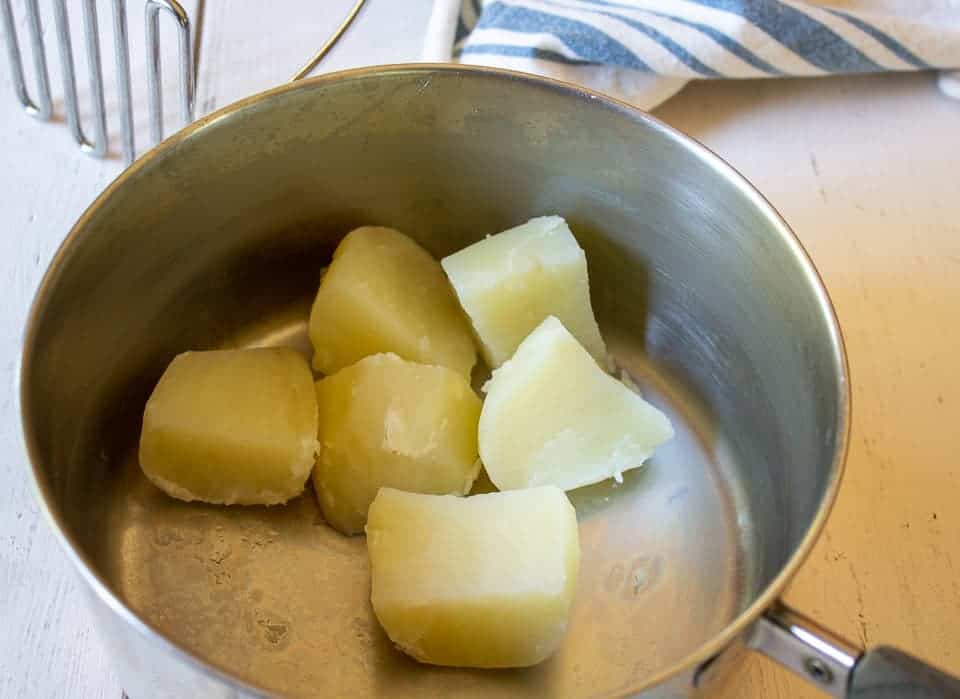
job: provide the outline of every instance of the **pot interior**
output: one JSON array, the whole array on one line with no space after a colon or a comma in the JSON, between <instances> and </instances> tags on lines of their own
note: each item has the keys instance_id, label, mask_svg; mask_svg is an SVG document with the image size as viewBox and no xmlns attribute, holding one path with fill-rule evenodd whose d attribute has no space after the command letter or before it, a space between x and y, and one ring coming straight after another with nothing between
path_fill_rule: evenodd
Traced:
<instances>
[{"instance_id":1,"label":"pot interior","mask_svg":"<svg viewBox=\"0 0 960 699\"><path fill-rule=\"evenodd\" d=\"M199 658L254 686L289 696L602 696L627 692L707 643L760 595L800 545L835 478L846 420L842 353L828 303L811 268L777 216L745 183L711 155L646 116L571 89L496 72L422 67L358 72L301 84L220 112L164 145L123 177L82 220L50 271L36 305L22 384L28 443L51 507L86 563L140 619ZM571 493L581 521L582 571L568 637L558 655L535 669L491 672L420 666L393 649L372 616L364 539L343 537L322 523L312 490L284 507L221 508L170 500L143 479L135 458L143 401L171 357L186 349L289 344L310 354L304 326L318 279L340 237L357 224L387 225L408 233L438 257L539 214L565 215L588 256L593 302L605 337L618 364L672 420L678 434L643 470Z\"/></svg>"}]
</instances>

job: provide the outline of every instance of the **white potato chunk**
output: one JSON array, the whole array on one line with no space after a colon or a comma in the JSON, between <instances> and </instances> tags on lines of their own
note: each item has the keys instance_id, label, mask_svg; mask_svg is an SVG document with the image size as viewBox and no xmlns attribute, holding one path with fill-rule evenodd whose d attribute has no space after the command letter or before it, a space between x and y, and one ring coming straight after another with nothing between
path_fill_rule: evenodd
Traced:
<instances>
[{"instance_id":1,"label":"white potato chunk","mask_svg":"<svg viewBox=\"0 0 960 699\"><path fill-rule=\"evenodd\" d=\"M326 521L344 534L362 533L370 504L382 485L422 493L465 495L469 491L479 471L477 431L481 402L463 376L449 368L408 362L393 354L379 354L368 357L316 383L320 417L319 434L321 449L313 481Z\"/></svg>"},{"instance_id":2,"label":"white potato chunk","mask_svg":"<svg viewBox=\"0 0 960 699\"><path fill-rule=\"evenodd\" d=\"M155 484L174 498L220 504L281 504L301 493L314 465L317 446L318 412L312 374L304 357L290 349L248 349L181 353L171 362L147 402L144 413L139 454L142 471Z\"/></svg>"},{"instance_id":3,"label":"white potato chunk","mask_svg":"<svg viewBox=\"0 0 960 699\"><path fill-rule=\"evenodd\" d=\"M491 368L497 367L510 358L523 339L548 316L556 316L603 367L608 365L606 351L591 305L586 257L563 218L556 216L533 218L524 224L487 238L443 259L441 263L473 325L485 358Z\"/></svg>"},{"instance_id":4,"label":"white potato chunk","mask_svg":"<svg viewBox=\"0 0 960 699\"><path fill-rule=\"evenodd\" d=\"M479 425L479 452L488 476L499 489L506 490L550 484L568 490L614 477L619 480L623 471L641 466L658 445L671 438L674 432L666 416L616 379L605 373L556 317L549 317L523 341L512 358L495 371L485 388L486 394Z\"/></svg>"},{"instance_id":5,"label":"white potato chunk","mask_svg":"<svg viewBox=\"0 0 960 699\"><path fill-rule=\"evenodd\" d=\"M415 494L382 488L370 508L366 531L372 578L372 602L375 614L391 640L402 650L421 662L439 665L485 668L523 667L539 663L555 651L564 637L578 576L580 549L575 511L563 491L552 486L511 492L477 495L466 498Z\"/></svg>"},{"instance_id":6,"label":"white potato chunk","mask_svg":"<svg viewBox=\"0 0 960 699\"><path fill-rule=\"evenodd\" d=\"M331 374L369 355L390 352L412 361L449 367L468 378L476 361L476 352L470 327L438 262L412 239L393 229L367 226L353 230L338 245L331 264L324 274L312 308L309 323L309 335L315 350L313 367L324 374Z\"/></svg>"}]
</instances>

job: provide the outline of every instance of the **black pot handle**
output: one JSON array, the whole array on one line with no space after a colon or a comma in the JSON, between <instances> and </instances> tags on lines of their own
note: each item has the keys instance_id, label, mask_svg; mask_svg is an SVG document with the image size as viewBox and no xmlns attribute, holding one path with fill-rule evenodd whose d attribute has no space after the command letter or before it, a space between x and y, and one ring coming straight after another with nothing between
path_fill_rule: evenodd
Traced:
<instances>
[{"instance_id":1,"label":"black pot handle","mask_svg":"<svg viewBox=\"0 0 960 699\"><path fill-rule=\"evenodd\" d=\"M854 666L847 695L849 699L960 699L960 680L936 669L912 656L892 647L878 647L863 654Z\"/></svg>"},{"instance_id":2,"label":"black pot handle","mask_svg":"<svg viewBox=\"0 0 960 699\"><path fill-rule=\"evenodd\" d=\"M864 652L798 613L779 603L759 619L750 636L748 645L799 675L836 699L960 699L960 679L943 672L904 652L890 647L880 647Z\"/></svg>"}]
</instances>

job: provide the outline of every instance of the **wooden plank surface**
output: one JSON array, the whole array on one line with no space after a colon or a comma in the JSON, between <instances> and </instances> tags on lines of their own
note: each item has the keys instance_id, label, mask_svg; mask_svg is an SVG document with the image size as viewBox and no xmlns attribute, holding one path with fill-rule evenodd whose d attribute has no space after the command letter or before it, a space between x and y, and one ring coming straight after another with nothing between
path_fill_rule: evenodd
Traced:
<instances>
[{"instance_id":1,"label":"wooden plank surface","mask_svg":"<svg viewBox=\"0 0 960 699\"><path fill-rule=\"evenodd\" d=\"M960 674L960 517L953 505L960 490L960 379L955 358L960 341L960 138L960 105L937 94L931 76L879 76L875 77L692 85L657 112L660 117L709 144L757 185L791 223L817 263L836 304L850 353L854 395L853 441L842 493L825 535L786 596L790 603L859 643L895 643ZM8 288L0 307L0 362L5 390L0 399L0 444L8 456L0 465L9 495L0 501L0 615L8 622L0 640L0 697L120 697L120 688L92 630L69 567L40 517L27 484L14 391L22 329L30 297L57 244L81 211L120 169L117 161L99 162L76 153L64 126L36 124L13 107L6 62L0 59L0 149L7 159L0 171L0 203L4 233L0 238L0 268ZM322 3L207 0L199 85L199 108L203 112L286 80L318 46L350 6L349 0ZM321 69L416 59L431 0L403 3L369 2L359 21ZM764 659L751 657L718 696L741 699L810 698L821 696ZM131 17L131 34L139 41L139 22Z\"/></svg>"},{"instance_id":2,"label":"wooden plank surface","mask_svg":"<svg viewBox=\"0 0 960 699\"><path fill-rule=\"evenodd\" d=\"M101 161L79 153L64 122L60 66L50 3L40 2L56 113L54 123L40 123L26 116L15 101L5 51L0 61L0 205L0 274L5 288L0 305L0 371L2 378L0 408L0 479L6 491L0 502L0 640L0 699L119 699L122 691L91 623L73 571L38 510L29 483L15 395L23 329L31 297L54 251L79 215L122 168L119 156L119 120L110 118L111 158ZM146 99L143 3L133 2L128 6L136 132L141 149L149 145ZM117 96L109 3L98 3L108 115L115 115ZM162 22L165 106L169 124L176 126L176 37L169 22ZM89 125L90 101L78 3L68 2L83 122ZM14 4L31 90L33 86L22 1ZM195 13L192 1L182 4Z\"/></svg>"},{"instance_id":3,"label":"wooden plank surface","mask_svg":"<svg viewBox=\"0 0 960 699\"><path fill-rule=\"evenodd\" d=\"M909 75L694 85L656 112L658 116L706 143L733 164L765 194L791 224L819 268L836 307L849 353L853 391L853 434L844 482L827 530L785 597L789 603L859 644L895 644L960 675L960 514L955 506L960 489L960 436L952 426L960 423L960 372L957 361L960 333L960 180L955 174L960 157L960 139L948 135L960 118L960 103L939 95L931 75ZM753 656L723 697L815 699L821 695L765 660Z\"/></svg>"}]
</instances>

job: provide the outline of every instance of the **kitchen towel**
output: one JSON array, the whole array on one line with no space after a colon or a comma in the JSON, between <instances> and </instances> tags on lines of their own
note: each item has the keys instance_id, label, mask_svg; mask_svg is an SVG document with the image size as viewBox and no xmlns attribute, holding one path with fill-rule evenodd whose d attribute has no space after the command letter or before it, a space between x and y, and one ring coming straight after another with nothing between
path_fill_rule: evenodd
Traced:
<instances>
[{"instance_id":1,"label":"kitchen towel","mask_svg":"<svg viewBox=\"0 0 960 699\"><path fill-rule=\"evenodd\" d=\"M940 69L939 85L944 93L960 99L960 73L948 70L960 67L960 0L838 0L819 2L792 0L435 0L422 59L488 65L536 73L595 88L649 109L676 93L691 79L778 77Z\"/></svg>"}]
</instances>

